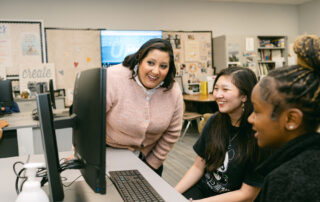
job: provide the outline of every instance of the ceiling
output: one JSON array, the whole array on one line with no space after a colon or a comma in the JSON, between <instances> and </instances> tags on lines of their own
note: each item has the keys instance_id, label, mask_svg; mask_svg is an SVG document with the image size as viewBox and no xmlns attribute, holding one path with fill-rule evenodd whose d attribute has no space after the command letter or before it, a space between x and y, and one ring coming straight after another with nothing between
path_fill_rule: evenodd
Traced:
<instances>
[{"instance_id":1,"label":"ceiling","mask_svg":"<svg viewBox=\"0 0 320 202\"><path fill-rule=\"evenodd\" d=\"M280 4L295 5L299 5L310 1L312 0L201 0L203 1L220 2L234 2L257 3L276 4Z\"/></svg>"}]
</instances>

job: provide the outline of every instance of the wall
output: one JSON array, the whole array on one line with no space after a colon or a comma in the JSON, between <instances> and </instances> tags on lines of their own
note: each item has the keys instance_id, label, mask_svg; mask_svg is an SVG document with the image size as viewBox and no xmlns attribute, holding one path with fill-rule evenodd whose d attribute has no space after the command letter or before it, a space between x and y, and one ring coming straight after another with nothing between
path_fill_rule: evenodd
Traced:
<instances>
[{"instance_id":1,"label":"wall","mask_svg":"<svg viewBox=\"0 0 320 202\"><path fill-rule=\"evenodd\" d=\"M54 0L0 0L0 18L5 19L43 19L46 27L85 28L131 29L178 30L185 30L189 31L198 30L213 30L213 36L218 36L223 34L230 35L291 35L296 36L298 33L298 7L290 5L260 4L240 3L229 3L186 0Z\"/></svg>"},{"instance_id":2,"label":"wall","mask_svg":"<svg viewBox=\"0 0 320 202\"><path fill-rule=\"evenodd\" d=\"M320 20L320 1L318 0L313 0L313 1L300 5L298 8L299 21L298 26L299 30L299 34L306 34L304 33L311 34L315 34L319 36L320 36L320 28L319 24Z\"/></svg>"}]
</instances>

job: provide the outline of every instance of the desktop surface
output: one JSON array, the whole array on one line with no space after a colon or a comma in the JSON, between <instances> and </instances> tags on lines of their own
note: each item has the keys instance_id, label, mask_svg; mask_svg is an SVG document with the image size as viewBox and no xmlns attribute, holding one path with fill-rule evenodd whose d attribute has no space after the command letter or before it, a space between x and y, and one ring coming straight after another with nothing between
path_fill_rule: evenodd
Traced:
<instances>
[{"instance_id":1,"label":"desktop surface","mask_svg":"<svg viewBox=\"0 0 320 202\"><path fill-rule=\"evenodd\" d=\"M165 201L172 202L189 201L177 192L165 181L140 160L131 152L127 150L110 148L108 146L106 154L106 172L117 170L138 169L140 172ZM69 187L64 187L65 199L64 201L92 201L96 202L101 201L113 201L117 202L122 200L120 195L111 181L107 178L107 194L103 195L94 193L81 177L73 184ZM17 161L27 162L28 156L22 156L20 157L4 158L0 160L0 191L1 201L15 201L17 195L15 191L15 175L12 169L12 165ZM63 177L67 177L67 181L63 181L64 184L68 184L80 175L80 171L76 170L67 170L60 175ZM32 155L30 158L30 162L44 162L44 155ZM61 152L59 158L67 157L71 155L71 152Z\"/></svg>"}]
</instances>

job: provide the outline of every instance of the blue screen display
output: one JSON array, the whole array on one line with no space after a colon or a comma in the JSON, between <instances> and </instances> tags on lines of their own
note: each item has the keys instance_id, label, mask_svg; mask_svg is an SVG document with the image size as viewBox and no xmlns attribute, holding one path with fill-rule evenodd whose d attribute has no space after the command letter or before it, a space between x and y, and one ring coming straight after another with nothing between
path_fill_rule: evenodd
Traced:
<instances>
[{"instance_id":1,"label":"blue screen display","mask_svg":"<svg viewBox=\"0 0 320 202\"><path fill-rule=\"evenodd\" d=\"M117 30L119 31L113 30L101 30L101 58L103 66L108 66L117 64L122 63L125 57L135 52L147 41L154 38L162 38L162 31L129 31Z\"/></svg>"}]
</instances>

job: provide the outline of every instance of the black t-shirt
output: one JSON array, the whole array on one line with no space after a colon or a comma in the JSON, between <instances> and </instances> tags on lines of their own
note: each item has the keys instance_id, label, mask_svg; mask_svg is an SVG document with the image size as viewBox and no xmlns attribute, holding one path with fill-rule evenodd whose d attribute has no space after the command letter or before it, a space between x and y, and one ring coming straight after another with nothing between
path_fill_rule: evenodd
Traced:
<instances>
[{"instance_id":1,"label":"black t-shirt","mask_svg":"<svg viewBox=\"0 0 320 202\"><path fill-rule=\"evenodd\" d=\"M232 191L240 189L242 182L252 186L257 187L261 187L263 182L263 178L255 172L253 166L248 162L240 162L235 158L237 153L237 147L239 128L231 126L230 130L226 133L232 133L230 134L225 134L230 136L231 143L228 146L228 151L227 151L223 165L214 171L209 173L205 171L198 184L206 195L212 196L226 192ZM198 140L193 147L195 151L200 157L204 159L206 149L209 144L207 140L209 135L215 135L210 133L210 126L215 119L215 114L209 118L206 124L203 129L201 136Z\"/></svg>"}]
</instances>

